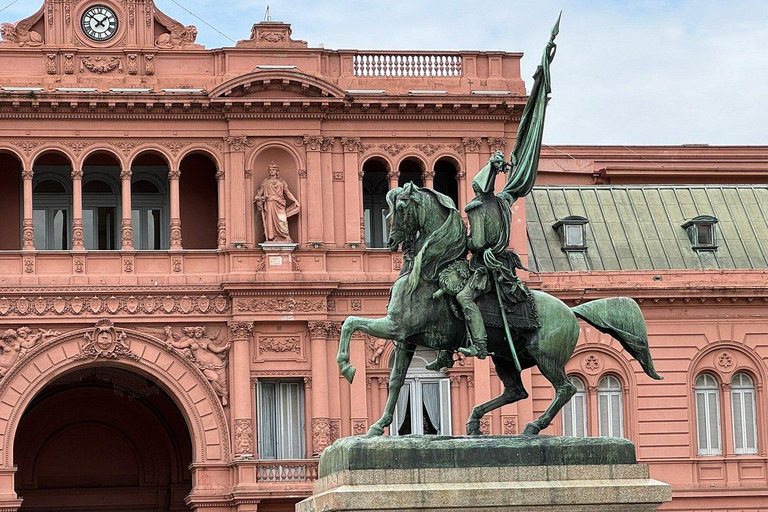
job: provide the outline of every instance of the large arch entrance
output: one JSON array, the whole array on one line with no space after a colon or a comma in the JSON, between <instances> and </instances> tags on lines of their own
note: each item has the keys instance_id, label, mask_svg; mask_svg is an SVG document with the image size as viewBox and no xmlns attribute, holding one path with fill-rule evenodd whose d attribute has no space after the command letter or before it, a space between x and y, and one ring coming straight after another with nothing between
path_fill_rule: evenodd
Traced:
<instances>
[{"instance_id":1,"label":"large arch entrance","mask_svg":"<svg viewBox=\"0 0 768 512\"><path fill-rule=\"evenodd\" d=\"M158 512L191 510L184 504L184 499L191 489L192 442L184 418L175 403L159 385L147 378L127 370L108 366L90 366L70 372L49 383L34 398L20 420L14 447L14 460L17 466L16 492L23 500L20 510L35 512L97 510L108 512L136 511Z\"/></svg>"}]
</instances>

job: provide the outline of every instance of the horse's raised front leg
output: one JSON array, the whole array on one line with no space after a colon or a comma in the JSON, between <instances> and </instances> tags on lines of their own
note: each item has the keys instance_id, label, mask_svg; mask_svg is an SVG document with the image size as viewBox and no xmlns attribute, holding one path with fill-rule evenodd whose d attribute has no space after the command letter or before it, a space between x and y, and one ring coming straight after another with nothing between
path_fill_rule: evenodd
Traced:
<instances>
[{"instance_id":1,"label":"horse's raised front leg","mask_svg":"<svg viewBox=\"0 0 768 512\"><path fill-rule=\"evenodd\" d=\"M357 331L362 331L372 336L384 339L395 340L399 340L400 336L395 323L387 317L376 319L372 319L350 316L345 321L342 326L337 360L341 374L351 383L353 381L356 370L349 362L350 357L349 352L350 341L353 334Z\"/></svg>"},{"instance_id":2,"label":"horse's raised front leg","mask_svg":"<svg viewBox=\"0 0 768 512\"><path fill-rule=\"evenodd\" d=\"M409 344L396 346L395 351L395 357L392 370L390 376L387 400L384 411L380 419L369 428L366 436L375 436L382 435L386 427L390 426L393 420L393 415L396 407L400 392L405 380L407 371L413 357L417 345Z\"/></svg>"}]
</instances>

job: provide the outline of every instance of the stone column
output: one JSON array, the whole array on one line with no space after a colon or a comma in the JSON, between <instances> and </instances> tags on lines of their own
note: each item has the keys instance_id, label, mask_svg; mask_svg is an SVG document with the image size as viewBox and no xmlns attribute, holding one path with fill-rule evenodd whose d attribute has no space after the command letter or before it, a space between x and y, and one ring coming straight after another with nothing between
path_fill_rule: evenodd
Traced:
<instances>
[{"instance_id":1,"label":"stone column","mask_svg":"<svg viewBox=\"0 0 768 512\"><path fill-rule=\"evenodd\" d=\"M422 173L422 179L425 187L430 188L434 188L434 183L435 171L433 170L425 169Z\"/></svg>"},{"instance_id":2,"label":"stone column","mask_svg":"<svg viewBox=\"0 0 768 512\"><path fill-rule=\"evenodd\" d=\"M323 237L322 240L326 245L335 243L335 235L334 214L338 207L334 204L333 183L334 185L333 171L333 156L334 137L328 138L327 149L321 152L321 188L323 209L322 214Z\"/></svg>"},{"instance_id":3,"label":"stone column","mask_svg":"<svg viewBox=\"0 0 768 512\"><path fill-rule=\"evenodd\" d=\"M83 221L82 198L82 183L83 173L82 169L74 169L71 171L73 194L72 237L72 250L85 250L84 242Z\"/></svg>"},{"instance_id":4,"label":"stone column","mask_svg":"<svg viewBox=\"0 0 768 512\"><path fill-rule=\"evenodd\" d=\"M180 174L180 169L171 169L168 174L170 189L170 211L171 215L170 224L170 250L182 250L182 237L180 213L180 192L179 188Z\"/></svg>"},{"instance_id":5,"label":"stone column","mask_svg":"<svg viewBox=\"0 0 768 512\"><path fill-rule=\"evenodd\" d=\"M232 411L234 420L234 454L238 457L255 455L252 401L250 381L250 351L249 342L251 338L253 327L253 322L229 322L230 333L232 372L232 382L230 387Z\"/></svg>"},{"instance_id":6,"label":"stone column","mask_svg":"<svg viewBox=\"0 0 768 512\"><path fill-rule=\"evenodd\" d=\"M329 322L308 322L311 362L311 369L313 388L313 395L311 411L312 441L312 455L318 455L332 442L330 438L330 418L328 380L328 361L326 355L326 349L328 334Z\"/></svg>"},{"instance_id":7,"label":"stone column","mask_svg":"<svg viewBox=\"0 0 768 512\"><path fill-rule=\"evenodd\" d=\"M33 170L22 170L23 190L23 250L35 250L34 239L33 201Z\"/></svg>"},{"instance_id":8,"label":"stone column","mask_svg":"<svg viewBox=\"0 0 768 512\"><path fill-rule=\"evenodd\" d=\"M217 241L218 249L226 249L227 245L226 218L226 206L225 173L222 169L216 172L218 199L218 212L217 235Z\"/></svg>"},{"instance_id":9,"label":"stone column","mask_svg":"<svg viewBox=\"0 0 768 512\"><path fill-rule=\"evenodd\" d=\"M230 191L229 195L230 199L229 234L230 243L247 243L248 238L253 238L253 233L247 235L247 219L253 215L253 205L252 188L246 189L245 175L246 171L245 162L245 148L254 145L246 136L231 136L226 138L229 158L229 167L225 168L227 175L226 185Z\"/></svg>"},{"instance_id":10,"label":"stone column","mask_svg":"<svg viewBox=\"0 0 768 512\"><path fill-rule=\"evenodd\" d=\"M481 138L463 138L462 143L464 147L466 171L466 182L463 188L464 195L461 197L461 201L464 205L472 198L468 196L472 193L471 187L467 186L475 177L481 169L480 148Z\"/></svg>"},{"instance_id":11,"label":"stone column","mask_svg":"<svg viewBox=\"0 0 768 512\"><path fill-rule=\"evenodd\" d=\"M122 217L121 234L122 250L134 250L133 242L132 219L131 184L132 171L128 168L120 172L121 179L122 201Z\"/></svg>"},{"instance_id":12,"label":"stone column","mask_svg":"<svg viewBox=\"0 0 768 512\"><path fill-rule=\"evenodd\" d=\"M361 224L363 216L362 197L362 180L363 176L358 157L361 146L361 138L342 138L341 141L344 153L344 183L345 227L345 243L355 245L364 241L361 232Z\"/></svg>"},{"instance_id":13,"label":"stone column","mask_svg":"<svg viewBox=\"0 0 768 512\"><path fill-rule=\"evenodd\" d=\"M307 242L323 242L323 200L322 189L321 152L329 151L333 143L333 139L321 136L304 136L303 141L306 146L307 155L306 157L307 191L306 203L302 205L307 213ZM299 200L304 203L304 197Z\"/></svg>"}]
</instances>

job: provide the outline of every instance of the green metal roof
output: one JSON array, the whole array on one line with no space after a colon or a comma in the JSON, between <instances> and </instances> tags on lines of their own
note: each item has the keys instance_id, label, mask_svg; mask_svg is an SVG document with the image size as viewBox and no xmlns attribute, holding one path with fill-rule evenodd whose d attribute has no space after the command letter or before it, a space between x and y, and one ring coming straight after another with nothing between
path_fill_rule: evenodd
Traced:
<instances>
[{"instance_id":1,"label":"green metal roof","mask_svg":"<svg viewBox=\"0 0 768 512\"><path fill-rule=\"evenodd\" d=\"M768 185L706 185L672 186L643 185L639 186L536 186L526 200L526 210L530 268L539 272L603 270L722 269L768 269ZM695 251L685 229L680 226L699 215L710 215L719 219L716 228L717 251ZM560 237L552 225L571 214L586 217L586 251L563 251Z\"/></svg>"}]
</instances>

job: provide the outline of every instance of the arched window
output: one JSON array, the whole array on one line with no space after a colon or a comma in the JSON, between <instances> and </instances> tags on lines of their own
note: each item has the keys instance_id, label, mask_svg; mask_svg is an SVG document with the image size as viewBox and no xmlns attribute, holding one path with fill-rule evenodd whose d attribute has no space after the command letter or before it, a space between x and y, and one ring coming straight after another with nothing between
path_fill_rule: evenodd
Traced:
<instances>
[{"instance_id":1,"label":"arched window","mask_svg":"<svg viewBox=\"0 0 768 512\"><path fill-rule=\"evenodd\" d=\"M424 169L423 163L415 158L409 157L402 161L399 166L399 177L398 186L402 187L409 182L412 182L419 187L423 187L423 179L422 177Z\"/></svg>"},{"instance_id":2,"label":"arched window","mask_svg":"<svg viewBox=\"0 0 768 512\"><path fill-rule=\"evenodd\" d=\"M99 174L92 174L84 179L82 187L83 199L83 223L84 245L87 250L116 250L120 248L118 240L119 222L119 203L116 183L111 176Z\"/></svg>"},{"instance_id":3,"label":"arched window","mask_svg":"<svg viewBox=\"0 0 768 512\"><path fill-rule=\"evenodd\" d=\"M68 250L70 238L69 234L71 214L71 202L72 198L64 173L54 173L40 174L33 189L33 203L34 207L33 214L35 237L35 249L40 250Z\"/></svg>"},{"instance_id":4,"label":"arched window","mask_svg":"<svg viewBox=\"0 0 768 512\"><path fill-rule=\"evenodd\" d=\"M569 380L576 388L575 394L562 410L563 424L563 435L573 437L587 437L587 401L586 388L582 380L572 375Z\"/></svg>"},{"instance_id":5,"label":"arched window","mask_svg":"<svg viewBox=\"0 0 768 512\"><path fill-rule=\"evenodd\" d=\"M167 194L163 177L149 172L138 172L134 175L131 185L131 196L133 239L134 248L138 250L160 250L168 248L168 238L164 226L168 225L169 221L167 217Z\"/></svg>"},{"instance_id":6,"label":"arched window","mask_svg":"<svg viewBox=\"0 0 768 512\"><path fill-rule=\"evenodd\" d=\"M388 210L386 199L388 188L387 167L384 161L377 159L369 159L363 166L363 196L365 243L367 248L385 248L388 235L388 227L386 217Z\"/></svg>"},{"instance_id":7,"label":"arched window","mask_svg":"<svg viewBox=\"0 0 768 512\"><path fill-rule=\"evenodd\" d=\"M423 348L418 348L415 353L404 384L400 391L393 421L390 427L391 435L424 434L451 435L450 382L444 373L427 370L424 365L436 358L437 354L434 350Z\"/></svg>"},{"instance_id":8,"label":"arched window","mask_svg":"<svg viewBox=\"0 0 768 512\"><path fill-rule=\"evenodd\" d=\"M755 404L755 390L753 380L746 373L737 373L733 378L732 382L731 393L734 443L734 450L736 454L757 454L757 442Z\"/></svg>"},{"instance_id":9,"label":"arched window","mask_svg":"<svg viewBox=\"0 0 768 512\"><path fill-rule=\"evenodd\" d=\"M444 157L436 161L434 168L435 173L434 182L434 189L446 195L452 199L457 208L460 208L458 197L457 167L452 159Z\"/></svg>"},{"instance_id":10,"label":"arched window","mask_svg":"<svg viewBox=\"0 0 768 512\"><path fill-rule=\"evenodd\" d=\"M719 391L716 379L711 374L703 373L696 378L695 385L696 410L698 441L698 455L718 455L722 454L721 439Z\"/></svg>"},{"instance_id":11,"label":"arched window","mask_svg":"<svg viewBox=\"0 0 768 512\"><path fill-rule=\"evenodd\" d=\"M599 427L599 435L605 437L623 437L623 419L622 396L622 389L620 381L614 376L610 375L606 375L599 380L598 385L598 405Z\"/></svg>"}]
</instances>

